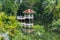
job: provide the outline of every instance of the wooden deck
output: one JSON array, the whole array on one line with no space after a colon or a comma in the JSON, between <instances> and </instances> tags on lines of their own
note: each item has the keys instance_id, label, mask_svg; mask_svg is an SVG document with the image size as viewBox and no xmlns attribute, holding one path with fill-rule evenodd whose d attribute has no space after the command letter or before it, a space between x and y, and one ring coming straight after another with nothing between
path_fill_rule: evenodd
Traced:
<instances>
[{"instance_id":1,"label":"wooden deck","mask_svg":"<svg viewBox=\"0 0 60 40\"><path fill-rule=\"evenodd\" d=\"M33 16L29 17L31 16L25 17L27 16L17 16L17 20L23 20L28 18L29 19L33 19Z\"/></svg>"},{"instance_id":2,"label":"wooden deck","mask_svg":"<svg viewBox=\"0 0 60 40\"><path fill-rule=\"evenodd\" d=\"M26 18L23 16L17 16L18 21L19 20L22 20Z\"/></svg>"}]
</instances>

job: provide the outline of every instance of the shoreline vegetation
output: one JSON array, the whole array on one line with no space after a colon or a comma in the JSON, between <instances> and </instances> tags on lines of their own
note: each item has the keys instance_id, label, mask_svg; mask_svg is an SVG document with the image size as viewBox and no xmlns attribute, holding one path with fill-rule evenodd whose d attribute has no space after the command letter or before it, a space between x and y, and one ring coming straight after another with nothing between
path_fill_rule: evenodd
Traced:
<instances>
[{"instance_id":1,"label":"shoreline vegetation","mask_svg":"<svg viewBox=\"0 0 60 40\"><path fill-rule=\"evenodd\" d=\"M60 40L60 0L16 0L18 1L14 0L0 0L0 40ZM31 9L37 12L34 14L34 23L33 21L34 25L33 27L29 29L27 28L23 28L21 24L22 22L21 23L18 19L17 21L17 16L24 16L23 11L27 9ZM22 1L21 3L19 2Z\"/></svg>"}]
</instances>

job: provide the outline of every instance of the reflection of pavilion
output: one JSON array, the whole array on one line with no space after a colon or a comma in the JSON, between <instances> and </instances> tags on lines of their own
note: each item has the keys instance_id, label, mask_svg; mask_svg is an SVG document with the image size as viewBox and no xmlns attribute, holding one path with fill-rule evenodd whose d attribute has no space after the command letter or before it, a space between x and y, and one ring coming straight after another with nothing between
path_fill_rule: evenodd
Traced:
<instances>
[{"instance_id":1,"label":"reflection of pavilion","mask_svg":"<svg viewBox=\"0 0 60 40\"><path fill-rule=\"evenodd\" d=\"M33 26L33 18L34 20L33 14L36 13L36 12L30 9L28 9L24 11L23 10L24 16L17 16L17 20L21 21L23 23L20 23L24 26L22 27L28 27L28 28Z\"/></svg>"}]
</instances>

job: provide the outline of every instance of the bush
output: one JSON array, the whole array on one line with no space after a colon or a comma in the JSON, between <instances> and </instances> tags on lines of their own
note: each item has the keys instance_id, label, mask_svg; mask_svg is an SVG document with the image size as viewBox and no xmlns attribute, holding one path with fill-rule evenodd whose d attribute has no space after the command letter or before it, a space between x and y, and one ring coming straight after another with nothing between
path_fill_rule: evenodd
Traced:
<instances>
[{"instance_id":1,"label":"bush","mask_svg":"<svg viewBox=\"0 0 60 40\"><path fill-rule=\"evenodd\" d=\"M43 35L45 31L43 26L36 25L32 28L34 28L34 32L30 34L31 33L26 33L26 34L21 31L22 28L19 21L16 20L16 16L10 16L12 15L9 16L7 15L3 12L1 12L0 15L0 33L4 33L9 32L10 38L10 40L33 40L31 39L36 40L34 39L38 40L37 39L39 40L40 39L39 36L42 36L42 33ZM36 37L38 38L35 38Z\"/></svg>"}]
</instances>

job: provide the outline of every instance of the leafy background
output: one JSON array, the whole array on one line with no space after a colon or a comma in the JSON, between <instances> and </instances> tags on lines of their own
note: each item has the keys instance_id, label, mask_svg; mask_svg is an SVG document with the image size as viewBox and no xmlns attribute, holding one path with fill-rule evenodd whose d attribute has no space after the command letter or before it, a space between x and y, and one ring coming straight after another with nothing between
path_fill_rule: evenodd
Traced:
<instances>
[{"instance_id":1,"label":"leafy background","mask_svg":"<svg viewBox=\"0 0 60 40\"><path fill-rule=\"evenodd\" d=\"M20 1L20 0L15 1L17 0L0 0L0 34L4 33L9 32L9 34L10 38L9 36L10 40L60 40L60 35L59 37L60 33L60 0L23 0L21 4ZM26 33L22 31L22 27L21 22L20 22L17 20L16 19L17 15L23 15L23 13L22 12L27 9L30 8L36 11L36 14L34 14L34 20L35 18L34 22L34 26L33 29L34 27L34 32L30 33L27 33L26 31ZM1 40L1 36L0 38ZM27 1L28 1L28 2L27 3ZM29 6L30 6L30 7L29 8Z\"/></svg>"}]
</instances>

